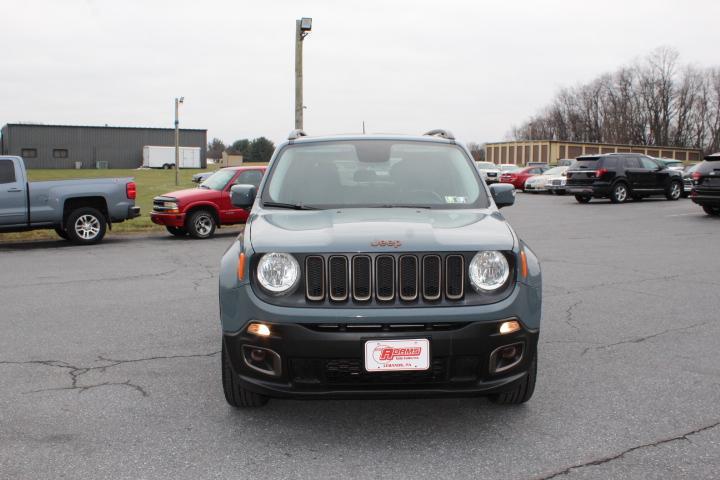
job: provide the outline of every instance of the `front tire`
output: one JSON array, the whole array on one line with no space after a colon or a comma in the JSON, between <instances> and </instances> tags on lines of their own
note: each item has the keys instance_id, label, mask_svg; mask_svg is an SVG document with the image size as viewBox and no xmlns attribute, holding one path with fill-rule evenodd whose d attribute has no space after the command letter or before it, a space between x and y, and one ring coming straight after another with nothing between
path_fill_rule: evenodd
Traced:
<instances>
[{"instance_id":1,"label":"front tire","mask_svg":"<svg viewBox=\"0 0 720 480\"><path fill-rule=\"evenodd\" d=\"M223 341L221 356L222 354L222 381L225 398L228 404L236 408L247 408L264 406L270 399L266 396L249 391L240 386L238 379L232 369L227 352Z\"/></svg>"},{"instance_id":2,"label":"front tire","mask_svg":"<svg viewBox=\"0 0 720 480\"><path fill-rule=\"evenodd\" d=\"M69 240L77 244L94 244L99 242L103 239L106 232L107 224L106 218L101 212L94 208L90 207L82 207L71 212L66 221L65 230Z\"/></svg>"},{"instance_id":3,"label":"front tire","mask_svg":"<svg viewBox=\"0 0 720 480\"><path fill-rule=\"evenodd\" d=\"M166 226L166 230L171 234L178 237L183 237L187 235L187 230L183 227Z\"/></svg>"},{"instance_id":4,"label":"front tire","mask_svg":"<svg viewBox=\"0 0 720 480\"><path fill-rule=\"evenodd\" d=\"M680 199L683 193L684 187L682 183L678 181L672 181L669 186L666 192L666 196L667 200L674 201Z\"/></svg>"},{"instance_id":5,"label":"front tire","mask_svg":"<svg viewBox=\"0 0 720 480\"><path fill-rule=\"evenodd\" d=\"M503 405L515 405L525 403L532 397L535 388L537 372L537 350L534 355L530 366L528 370L528 374L520 383L516 385L514 389L509 391L489 396L490 401L496 404Z\"/></svg>"},{"instance_id":6,"label":"front tire","mask_svg":"<svg viewBox=\"0 0 720 480\"><path fill-rule=\"evenodd\" d=\"M591 201L591 197L589 196L579 195L575 195L575 198L578 203L585 204L589 203Z\"/></svg>"},{"instance_id":7,"label":"front tire","mask_svg":"<svg viewBox=\"0 0 720 480\"><path fill-rule=\"evenodd\" d=\"M198 239L206 239L212 237L216 228L215 218L211 212L207 210L197 210L191 214L186 221L186 226L185 228L192 237Z\"/></svg>"},{"instance_id":8,"label":"front tire","mask_svg":"<svg viewBox=\"0 0 720 480\"><path fill-rule=\"evenodd\" d=\"M720 208L707 206L702 206L703 209L706 214L713 216L720 216Z\"/></svg>"},{"instance_id":9,"label":"front tire","mask_svg":"<svg viewBox=\"0 0 720 480\"><path fill-rule=\"evenodd\" d=\"M626 202L629 196L629 192L627 184L623 182L619 182L614 185L610 194L610 199L612 203L617 203L617 204Z\"/></svg>"}]
</instances>

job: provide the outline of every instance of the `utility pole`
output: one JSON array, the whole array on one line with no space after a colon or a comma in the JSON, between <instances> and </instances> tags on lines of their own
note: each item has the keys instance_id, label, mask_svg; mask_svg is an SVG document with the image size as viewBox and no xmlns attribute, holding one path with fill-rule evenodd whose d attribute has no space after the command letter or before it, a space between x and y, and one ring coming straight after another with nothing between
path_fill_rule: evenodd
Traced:
<instances>
[{"instance_id":1,"label":"utility pole","mask_svg":"<svg viewBox=\"0 0 720 480\"><path fill-rule=\"evenodd\" d=\"M302 71L303 63L303 40L310 33L312 26L312 19L304 17L296 21L295 44L295 129L303 129L303 75Z\"/></svg>"},{"instance_id":2,"label":"utility pole","mask_svg":"<svg viewBox=\"0 0 720 480\"><path fill-rule=\"evenodd\" d=\"M175 123L174 121L175 128L175 182L176 186L179 185L179 170L180 166L179 157L179 104L182 104L184 101L184 97L175 97Z\"/></svg>"}]
</instances>

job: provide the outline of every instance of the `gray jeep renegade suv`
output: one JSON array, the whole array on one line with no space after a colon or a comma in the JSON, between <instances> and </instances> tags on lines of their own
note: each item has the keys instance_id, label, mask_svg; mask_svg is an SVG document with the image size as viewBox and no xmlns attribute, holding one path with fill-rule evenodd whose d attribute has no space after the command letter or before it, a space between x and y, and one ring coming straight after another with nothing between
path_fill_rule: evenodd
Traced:
<instances>
[{"instance_id":1,"label":"gray jeep renegade suv","mask_svg":"<svg viewBox=\"0 0 720 480\"><path fill-rule=\"evenodd\" d=\"M252 208L246 227L222 258L219 290L222 331L222 379L226 400L234 407L261 406L271 397L300 398L453 396L486 395L499 404L525 403L533 394L537 368L537 346L541 315L541 273L537 257L515 233L498 209L514 203L514 187L504 184L484 185L468 151L448 131L436 130L421 136L367 135L312 138L297 130L276 150L259 189L247 184L232 187L232 203L239 208Z\"/></svg>"}]
</instances>

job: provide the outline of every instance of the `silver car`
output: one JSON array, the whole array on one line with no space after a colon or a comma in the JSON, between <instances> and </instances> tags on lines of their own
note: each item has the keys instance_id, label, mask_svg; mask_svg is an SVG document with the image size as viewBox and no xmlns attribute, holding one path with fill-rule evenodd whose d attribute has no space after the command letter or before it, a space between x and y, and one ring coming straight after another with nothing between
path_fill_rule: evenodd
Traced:
<instances>
[{"instance_id":1,"label":"silver car","mask_svg":"<svg viewBox=\"0 0 720 480\"><path fill-rule=\"evenodd\" d=\"M481 176L486 184L498 183L501 171L493 162L487 162L479 161L475 163L477 168Z\"/></svg>"}]
</instances>

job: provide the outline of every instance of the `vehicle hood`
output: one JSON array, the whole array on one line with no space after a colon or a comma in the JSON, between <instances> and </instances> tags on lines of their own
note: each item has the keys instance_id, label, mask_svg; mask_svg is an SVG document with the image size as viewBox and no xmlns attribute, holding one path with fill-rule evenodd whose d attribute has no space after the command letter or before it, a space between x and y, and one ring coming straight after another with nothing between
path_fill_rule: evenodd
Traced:
<instances>
[{"instance_id":1,"label":"vehicle hood","mask_svg":"<svg viewBox=\"0 0 720 480\"><path fill-rule=\"evenodd\" d=\"M204 188L191 188L170 192L161 196L164 197L169 197L176 198L181 203L185 203L191 201L193 202L205 200L211 201L218 198L221 192Z\"/></svg>"},{"instance_id":2,"label":"vehicle hood","mask_svg":"<svg viewBox=\"0 0 720 480\"><path fill-rule=\"evenodd\" d=\"M383 252L424 251L469 251L485 249L511 250L515 242L514 234L502 215L494 210L435 210L404 208L359 208L313 211L281 211L262 209L253 213L248 221L248 228L253 249L260 252L277 251L305 253L322 252Z\"/></svg>"}]
</instances>

